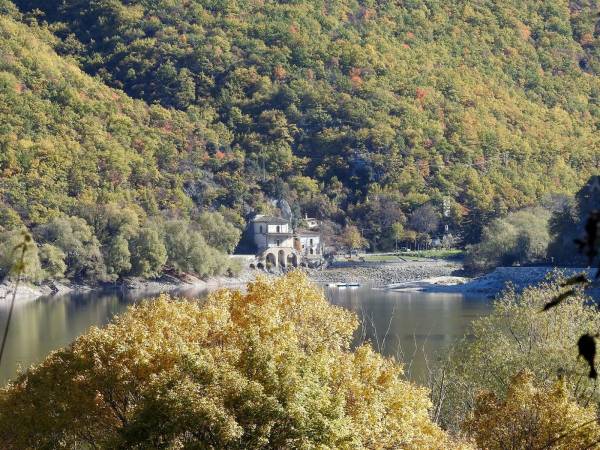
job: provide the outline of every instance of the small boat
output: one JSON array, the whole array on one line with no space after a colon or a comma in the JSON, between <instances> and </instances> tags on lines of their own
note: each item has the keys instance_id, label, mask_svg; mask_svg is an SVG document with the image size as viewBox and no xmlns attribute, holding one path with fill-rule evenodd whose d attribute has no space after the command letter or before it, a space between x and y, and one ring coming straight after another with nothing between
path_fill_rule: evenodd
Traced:
<instances>
[{"instance_id":1,"label":"small boat","mask_svg":"<svg viewBox=\"0 0 600 450\"><path fill-rule=\"evenodd\" d=\"M358 283L337 283L335 286L339 288L346 287L360 287L360 284Z\"/></svg>"}]
</instances>

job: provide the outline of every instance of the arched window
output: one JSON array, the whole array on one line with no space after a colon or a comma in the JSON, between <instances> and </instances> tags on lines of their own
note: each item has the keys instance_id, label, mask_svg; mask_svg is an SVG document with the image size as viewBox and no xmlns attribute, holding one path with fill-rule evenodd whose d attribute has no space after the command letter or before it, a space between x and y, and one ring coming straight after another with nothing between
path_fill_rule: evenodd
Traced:
<instances>
[{"instance_id":1,"label":"arched window","mask_svg":"<svg viewBox=\"0 0 600 450\"><path fill-rule=\"evenodd\" d=\"M310 246L313 246L313 240L311 237L310 242Z\"/></svg>"},{"instance_id":2,"label":"arched window","mask_svg":"<svg viewBox=\"0 0 600 450\"><path fill-rule=\"evenodd\" d=\"M259 231L262 235L263 231L263 228L261 224L259 228L260 231Z\"/></svg>"},{"instance_id":3,"label":"arched window","mask_svg":"<svg viewBox=\"0 0 600 450\"><path fill-rule=\"evenodd\" d=\"M278 224L276 227L276 232L279 233L280 231L280 227Z\"/></svg>"},{"instance_id":4,"label":"arched window","mask_svg":"<svg viewBox=\"0 0 600 450\"><path fill-rule=\"evenodd\" d=\"M312 255L314 252L313 248L310 248L310 254Z\"/></svg>"}]
</instances>

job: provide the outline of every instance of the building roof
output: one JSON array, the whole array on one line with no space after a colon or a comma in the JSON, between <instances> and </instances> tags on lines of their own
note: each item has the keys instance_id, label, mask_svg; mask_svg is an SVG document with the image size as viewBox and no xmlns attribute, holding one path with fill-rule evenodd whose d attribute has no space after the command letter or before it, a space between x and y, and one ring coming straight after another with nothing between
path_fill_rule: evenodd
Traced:
<instances>
[{"instance_id":1,"label":"building roof","mask_svg":"<svg viewBox=\"0 0 600 450\"><path fill-rule=\"evenodd\" d=\"M313 236L320 236L320 232L312 230L301 229L297 229L295 233L298 237L308 236L306 237Z\"/></svg>"},{"instance_id":2,"label":"building roof","mask_svg":"<svg viewBox=\"0 0 600 450\"><path fill-rule=\"evenodd\" d=\"M289 224L289 221L283 218L279 217L264 215L258 215L251 221L256 222L262 222L278 224Z\"/></svg>"}]
</instances>

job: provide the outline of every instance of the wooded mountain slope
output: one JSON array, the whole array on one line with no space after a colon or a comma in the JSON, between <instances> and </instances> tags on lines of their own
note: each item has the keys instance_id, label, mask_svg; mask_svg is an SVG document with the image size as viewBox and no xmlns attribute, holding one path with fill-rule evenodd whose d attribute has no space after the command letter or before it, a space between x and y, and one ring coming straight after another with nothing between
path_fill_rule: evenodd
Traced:
<instances>
[{"instance_id":1,"label":"wooded mountain slope","mask_svg":"<svg viewBox=\"0 0 600 450\"><path fill-rule=\"evenodd\" d=\"M71 61L57 56L45 41L53 42L46 32L19 24L6 17L0 16L0 159L2 199L28 223L41 223L63 211L71 213L89 204L125 201L137 204L151 214L163 210L190 210L194 204L185 191L186 182L193 178L195 182L204 179L205 154L209 145L219 139L209 128L201 112L178 112L132 100L127 95L109 88L85 74Z\"/></svg>"},{"instance_id":2,"label":"wooded mountain slope","mask_svg":"<svg viewBox=\"0 0 600 450\"><path fill-rule=\"evenodd\" d=\"M264 203L261 192L271 199L285 198L297 214L300 210L340 222L357 221L374 245L382 245L393 223L403 223L416 208L430 201L441 213L443 198L449 204L451 229L462 233L467 241L477 239L482 223L509 210L531 204L548 192L574 192L596 168L600 149L597 130L600 115L596 24L598 11L593 2L543 1L446 1L300 0L284 2L249 0L95 0L83 2L20 0L15 2L24 14L13 14L25 23L39 23L58 38L50 41L59 53L73 57L86 72L138 99L187 112L180 113L134 102L87 79L95 95L82 87L82 75L68 62L52 56L53 64L70 67L47 107L81 100L81 93L106 100L101 138L93 140L86 108L72 124L71 139L105 159L94 180L81 175L79 184L84 192L112 192L111 185L126 179L140 199L149 191L154 176L169 187L159 202L190 202L209 207L224 205L243 212L244 205L259 206ZM83 174L97 156L54 164ZM4 32L1 45L19 45L19 38ZM21 132L21 138L39 134L36 126ZM21 26L21 40L34 38ZM50 122L64 123L67 118L61 113ZM17 55L12 64L22 65L24 56ZM215 172L217 184L205 181ZM10 86L10 96L23 96ZM119 161L105 158L110 152Z\"/></svg>"},{"instance_id":3,"label":"wooded mountain slope","mask_svg":"<svg viewBox=\"0 0 600 450\"><path fill-rule=\"evenodd\" d=\"M45 30L18 23L5 14L0 16L0 279L6 276L14 262L14 247L22 241L16 231L24 226L32 231L37 244L32 251L25 277L33 281L64 277L97 281L114 281L124 275L156 276L166 269L208 276L231 269L223 253L232 251L239 239L240 232L220 214L201 211L202 200L190 187L190 182L207 184L202 194L228 195L215 180L207 153L211 146L218 146L219 133L212 128L210 117L197 108L181 112L131 99L126 94L108 87L81 71L72 60L58 56L50 47L57 40ZM228 220L241 228L244 220L230 210L222 210Z\"/></svg>"}]
</instances>

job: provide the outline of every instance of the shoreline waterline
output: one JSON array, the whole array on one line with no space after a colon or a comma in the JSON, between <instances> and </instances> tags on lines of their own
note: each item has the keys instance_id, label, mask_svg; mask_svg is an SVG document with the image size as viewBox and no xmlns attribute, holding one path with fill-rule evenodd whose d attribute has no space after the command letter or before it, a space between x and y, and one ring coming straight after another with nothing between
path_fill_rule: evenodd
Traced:
<instances>
[{"instance_id":1,"label":"shoreline waterline","mask_svg":"<svg viewBox=\"0 0 600 450\"><path fill-rule=\"evenodd\" d=\"M542 281L550 274L557 271L570 275L583 272L591 275L591 269L546 266L524 267L498 267L483 275L475 277L466 276L461 261L442 259L426 260L393 263L385 262L354 263L320 269L304 269L312 281L319 284L341 284L356 283L366 285L373 288L409 292L425 292L478 294L494 297L510 284L519 290ZM280 275L256 270L246 270L234 277L215 277L204 280L190 276L185 279L166 275L158 279L150 280L135 278L127 278L115 284L92 285L51 281L40 286L21 284L15 298L18 303L33 301L40 298L71 294L76 295L88 293L126 292L138 295L149 295L186 290L209 290L242 287L260 275L271 276ZM0 284L0 309L9 303L14 284Z\"/></svg>"}]
</instances>

